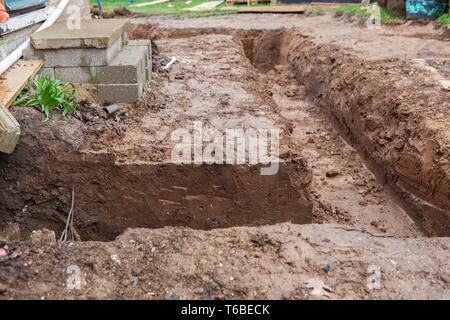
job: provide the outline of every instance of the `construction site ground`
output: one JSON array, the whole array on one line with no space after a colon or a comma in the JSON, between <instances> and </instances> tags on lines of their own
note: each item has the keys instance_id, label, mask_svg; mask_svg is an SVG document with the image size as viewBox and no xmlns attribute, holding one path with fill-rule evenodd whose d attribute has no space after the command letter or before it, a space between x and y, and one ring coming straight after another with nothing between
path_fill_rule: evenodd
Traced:
<instances>
[{"instance_id":1,"label":"construction site ground","mask_svg":"<svg viewBox=\"0 0 450 320\"><path fill-rule=\"evenodd\" d=\"M327 13L316 15L245 14L196 18L157 16L135 18L128 32L129 39L153 39L154 72L138 104L120 104L121 114L105 119L93 85L77 85L81 103L79 113L66 122L56 113L44 124L39 109L15 107L10 109L22 127L22 137L13 155L0 155L0 249L0 299L450 299L450 194L449 190L450 104L448 82L450 75L450 30L424 23L383 24L378 28L352 16ZM280 171L274 176L259 176L259 166L248 165L171 164L172 143L170 133L178 128L190 128L196 121L220 131L237 128L280 128ZM45 229L53 231L59 239L71 206L73 187L75 196L73 228L77 242L59 242ZM82 285L75 289L68 286L72 265L81 270ZM166 71L162 68L175 56L176 62Z\"/></svg>"}]
</instances>

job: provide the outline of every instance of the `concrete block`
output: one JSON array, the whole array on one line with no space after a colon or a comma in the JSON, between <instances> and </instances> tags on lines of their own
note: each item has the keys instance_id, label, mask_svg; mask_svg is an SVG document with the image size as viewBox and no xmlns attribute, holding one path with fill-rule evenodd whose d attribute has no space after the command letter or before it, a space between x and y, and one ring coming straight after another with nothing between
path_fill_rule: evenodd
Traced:
<instances>
[{"instance_id":1,"label":"concrete block","mask_svg":"<svg viewBox=\"0 0 450 320\"><path fill-rule=\"evenodd\" d=\"M54 68L41 68L39 72L38 73L39 76L46 76L51 75L54 80L55 75Z\"/></svg>"},{"instance_id":2,"label":"concrete block","mask_svg":"<svg viewBox=\"0 0 450 320\"><path fill-rule=\"evenodd\" d=\"M134 40L128 40L127 46L145 46L148 48L148 52L150 56L152 53L151 40L143 39L138 39Z\"/></svg>"},{"instance_id":3,"label":"concrete block","mask_svg":"<svg viewBox=\"0 0 450 320\"><path fill-rule=\"evenodd\" d=\"M92 20L82 20L79 29L68 28L66 23L56 23L50 27L36 33L31 36L31 43L35 49L56 49L79 48L108 48L121 37L130 24L130 19L102 19L100 20L94 19Z\"/></svg>"},{"instance_id":4,"label":"concrete block","mask_svg":"<svg viewBox=\"0 0 450 320\"><path fill-rule=\"evenodd\" d=\"M145 67L147 68L152 65L152 49L151 40L143 39L140 39L136 40L128 40L128 46L143 46L147 47L146 63Z\"/></svg>"},{"instance_id":5,"label":"concrete block","mask_svg":"<svg viewBox=\"0 0 450 320\"><path fill-rule=\"evenodd\" d=\"M146 81L150 81L152 78L152 68L150 67L146 69Z\"/></svg>"},{"instance_id":6,"label":"concrete block","mask_svg":"<svg viewBox=\"0 0 450 320\"><path fill-rule=\"evenodd\" d=\"M89 68L87 67L55 67L54 70L55 78L62 81L66 81L80 83L90 83L92 82L89 74ZM95 70L92 70L92 71L95 77Z\"/></svg>"},{"instance_id":7,"label":"concrete block","mask_svg":"<svg viewBox=\"0 0 450 320\"><path fill-rule=\"evenodd\" d=\"M132 103L136 102L142 93L144 85L143 83L135 83L131 84L97 84L98 92L98 96L101 102L105 104L120 103Z\"/></svg>"},{"instance_id":8,"label":"concrete block","mask_svg":"<svg viewBox=\"0 0 450 320\"><path fill-rule=\"evenodd\" d=\"M98 81L99 84L135 83L145 81L145 63L147 48L142 46L125 46L115 59L107 66L101 67L99 68Z\"/></svg>"},{"instance_id":9,"label":"concrete block","mask_svg":"<svg viewBox=\"0 0 450 320\"><path fill-rule=\"evenodd\" d=\"M123 46L122 38L120 38L109 47L104 49L90 48L85 48L63 49L55 50L51 49L47 50L37 50L32 48L28 48L23 51L23 55L25 59L40 59L45 60L44 67L86 67L90 65L93 66L104 66L109 64L119 53Z\"/></svg>"},{"instance_id":10,"label":"concrete block","mask_svg":"<svg viewBox=\"0 0 450 320\"><path fill-rule=\"evenodd\" d=\"M16 119L12 115L4 105L0 103L0 152L9 154L13 152L19 140L20 136L20 126Z\"/></svg>"},{"instance_id":11,"label":"concrete block","mask_svg":"<svg viewBox=\"0 0 450 320\"><path fill-rule=\"evenodd\" d=\"M125 31L122 35L122 41L124 45L128 44L128 40L129 42L127 35L127 31Z\"/></svg>"}]
</instances>

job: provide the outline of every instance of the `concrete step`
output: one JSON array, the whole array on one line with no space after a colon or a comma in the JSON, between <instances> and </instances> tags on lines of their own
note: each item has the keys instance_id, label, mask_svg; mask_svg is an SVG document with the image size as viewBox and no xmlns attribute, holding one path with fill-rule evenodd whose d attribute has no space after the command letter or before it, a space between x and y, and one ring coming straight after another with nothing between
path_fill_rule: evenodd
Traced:
<instances>
[{"instance_id":1,"label":"concrete step","mask_svg":"<svg viewBox=\"0 0 450 320\"><path fill-rule=\"evenodd\" d=\"M129 40L128 43L110 65L100 68L97 85L99 98L102 103L131 103L136 101L142 93L146 81L151 80L152 62L151 40Z\"/></svg>"},{"instance_id":2,"label":"concrete step","mask_svg":"<svg viewBox=\"0 0 450 320\"><path fill-rule=\"evenodd\" d=\"M45 61L44 68L63 67L79 67L98 66L104 66L110 63L115 58L122 48L124 43L126 43L126 33L123 36L118 38L107 48L77 48L55 49L36 49L32 47L28 48L23 51L23 55L25 59L34 60L40 59Z\"/></svg>"},{"instance_id":3,"label":"concrete step","mask_svg":"<svg viewBox=\"0 0 450 320\"><path fill-rule=\"evenodd\" d=\"M98 87L98 93L100 100L104 103L135 102L142 93L145 82L151 79L152 67L152 49L150 40L127 40L126 28L129 24L129 20L91 20L93 21L82 22L81 29L77 30L68 29L62 25L50 28L32 35L32 41L33 47L24 51L24 57L28 59L43 59L45 63L40 74L49 75L61 80L80 83L96 83Z\"/></svg>"},{"instance_id":4,"label":"concrete step","mask_svg":"<svg viewBox=\"0 0 450 320\"><path fill-rule=\"evenodd\" d=\"M152 61L152 49L151 40L143 39L140 39L136 40L128 40L127 46L143 46L147 48L147 55L146 68L147 68L151 65Z\"/></svg>"},{"instance_id":5,"label":"concrete step","mask_svg":"<svg viewBox=\"0 0 450 320\"><path fill-rule=\"evenodd\" d=\"M144 86L144 82L138 82L140 83L120 84L98 84L97 87L98 96L100 101L105 104L120 103L131 103L136 102L139 98L143 91Z\"/></svg>"},{"instance_id":6,"label":"concrete step","mask_svg":"<svg viewBox=\"0 0 450 320\"><path fill-rule=\"evenodd\" d=\"M148 48L145 46L134 46L126 45L112 62L106 66L99 68L98 79L98 84L116 84L131 83L146 82L146 69L148 66Z\"/></svg>"},{"instance_id":7,"label":"concrete step","mask_svg":"<svg viewBox=\"0 0 450 320\"><path fill-rule=\"evenodd\" d=\"M152 47L151 40L144 39L140 39L138 40L128 40L128 45L131 46L143 46L147 47L147 57L145 66L146 70L146 81L150 81L152 77Z\"/></svg>"},{"instance_id":8,"label":"concrete step","mask_svg":"<svg viewBox=\"0 0 450 320\"><path fill-rule=\"evenodd\" d=\"M86 48L95 48L104 49L109 47L121 37L125 34L130 22L128 19L103 19L101 20L88 20L82 21L79 29L71 28L67 28L66 23L57 23L52 26L34 34L31 37L31 42L34 48L43 50L50 49Z\"/></svg>"}]
</instances>

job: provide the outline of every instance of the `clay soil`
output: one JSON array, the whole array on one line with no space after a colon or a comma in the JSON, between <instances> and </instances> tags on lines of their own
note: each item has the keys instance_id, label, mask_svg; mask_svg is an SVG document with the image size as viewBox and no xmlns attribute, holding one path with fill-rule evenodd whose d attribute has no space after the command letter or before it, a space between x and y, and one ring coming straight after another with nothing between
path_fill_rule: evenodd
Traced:
<instances>
[{"instance_id":1,"label":"clay soil","mask_svg":"<svg viewBox=\"0 0 450 320\"><path fill-rule=\"evenodd\" d=\"M48 123L42 124L40 111L30 108L11 109L23 128L20 143L12 155L0 155L0 243L7 255L0 258L0 299L36 299L282 299L407 298L430 299L450 298L450 224L449 163L450 133L449 92L444 85L449 76L450 51L448 32L429 25L383 25L381 29L366 28L365 23L330 14L315 16L259 14L189 19L170 17L137 18L128 33L130 38L154 40L154 72L141 100L134 105L121 103L121 113L106 119L92 86L79 85L80 111L67 122L54 113ZM170 134L174 129L185 128L191 133L195 121L224 133L228 129L280 128L280 169L274 176L259 175L263 164L172 164L170 155L174 145ZM71 206L72 187L75 191L74 242L54 242L51 232L33 232L48 229L59 238ZM67 290L67 267L77 265L84 275L81 289ZM381 286L375 289L366 284L374 270L382 270ZM310 283L319 281L325 286L312 294ZM167 72L160 68L174 57L178 59Z\"/></svg>"}]
</instances>

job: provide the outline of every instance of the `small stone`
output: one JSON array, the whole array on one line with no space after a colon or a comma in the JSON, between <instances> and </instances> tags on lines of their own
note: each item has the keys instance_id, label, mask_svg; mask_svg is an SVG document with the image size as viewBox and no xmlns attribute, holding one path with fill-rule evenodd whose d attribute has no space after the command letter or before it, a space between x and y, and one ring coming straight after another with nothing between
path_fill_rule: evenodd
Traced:
<instances>
[{"instance_id":1,"label":"small stone","mask_svg":"<svg viewBox=\"0 0 450 320\"><path fill-rule=\"evenodd\" d=\"M2 294L6 293L6 292L8 289L7 285L0 284L0 294Z\"/></svg>"},{"instance_id":2,"label":"small stone","mask_svg":"<svg viewBox=\"0 0 450 320\"><path fill-rule=\"evenodd\" d=\"M443 89L449 91L450 91L450 80L440 80L440 84Z\"/></svg>"},{"instance_id":3,"label":"small stone","mask_svg":"<svg viewBox=\"0 0 450 320\"><path fill-rule=\"evenodd\" d=\"M55 232L44 228L45 229L40 230L36 230L32 232L31 237L31 241L33 244L37 244L45 242L48 243L52 243L56 242L56 237Z\"/></svg>"},{"instance_id":4,"label":"small stone","mask_svg":"<svg viewBox=\"0 0 450 320\"><path fill-rule=\"evenodd\" d=\"M111 255L111 260L113 260L115 262L120 265L121 263L121 262L117 255L116 254L112 254L114 255Z\"/></svg>"},{"instance_id":5,"label":"small stone","mask_svg":"<svg viewBox=\"0 0 450 320\"><path fill-rule=\"evenodd\" d=\"M330 297L331 289L331 288L325 285L321 280L315 278L311 278L305 282L306 286L312 290L310 294L313 296L320 297Z\"/></svg>"},{"instance_id":6,"label":"small stone","mask_svg":"<svg viewBox=\"0 0 450 320\"><path fill-rule=\"evenodd\" d=\"M440 275L440 280L441 278L444 282L449 283L450 283L450 277L447 273L443 272L441 272Z\"/></svg>"},{"instance_id":7,"label":"small stone","mask_svg":"<svg viewBox=\"0 0 450 320\"><path fill-rule=\"evenodd\" d=\"M132 275L136 277L142 274L142 269L140 268L134 268L132 272L134 274Z\"/></svg>"},{"instance_id":8,"label":"small stone","mask_svg":"<svg viewBox=\"0 0 450 320\"><path fill-rule=\"evenodd\" d=\"M370 224L376 228L380 231L384 233L387 231L386 227L383 221L381 220L377 221L372 221Z\"/></svg>"},{"instance_id":9,"label":"small stone","mask_svg":"<svg viewBox=\"0 0 450 320\"><path fill-rule=\"evenodd\" d=\"M326 273L327 273L331 270L331 266L328 264L321 269Z\"/></svg>"},{"instance_id":10,"label":"small stone","mask_svg":"<svg viewBox=\"0 0 450 320\"><path fill-rule=\"evenodd\" d=\"M20 229L18 224L6 224L6 225L2 227L0 225L0 241L8 242L12 241L16 241L20 240Z\"/></svg>"},{"instance_id":11,"label":"small stone","mask_svg":"<svg viewBox=\"0 0 450 320\"><path fill-rule=\"evenodd\" d=\"M361 200L363 201L359 201L359 205L363 206L367 206L368 204L369 203L365 200Z\"/></svg>"},{"instance_id":12,"label":"small stone","mask_svg":"<svg viewBox=\"0 0 450 320\"><path fill-rule=\"evenodd\" d=\"M319 108L315 106L312 106L310 107L306 110L307 112L316 114L320 112L320 108Z\"/></svg>"},{"instance_id":13,"label":"small stone","mask_svg":"<svg viewBox=\"0 0 450 320\"><path fill-rule=\"evenodd\" d=\"M327 172L326 173L326 177L331 178L335 177L339 175L340 175L340 173L336 171L329 171Z\"/></svg>"}]
</instances>

